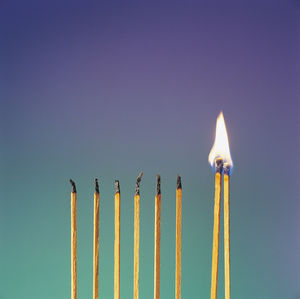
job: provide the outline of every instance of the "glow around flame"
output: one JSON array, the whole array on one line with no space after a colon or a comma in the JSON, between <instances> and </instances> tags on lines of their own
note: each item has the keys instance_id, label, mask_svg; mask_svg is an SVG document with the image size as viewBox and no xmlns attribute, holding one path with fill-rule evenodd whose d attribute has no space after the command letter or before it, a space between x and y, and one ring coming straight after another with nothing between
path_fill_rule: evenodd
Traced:
<instances>
[{"instance_id":1,"label":"glow around flame","mask_svg":"<svg viewBox=\"0 0 300 299\"><path fill-rule=\"evenodd\" d=\"M230 171L232 171L233 165L230 152L228 139L226 127L223 114L222 111L217 118L216 127L216 134L214 144L211 150L209 155L208 160L213 169L215 169L215 161L219 158L223 160L224 166L230 167Z\"/></svg>"}]
</instances>

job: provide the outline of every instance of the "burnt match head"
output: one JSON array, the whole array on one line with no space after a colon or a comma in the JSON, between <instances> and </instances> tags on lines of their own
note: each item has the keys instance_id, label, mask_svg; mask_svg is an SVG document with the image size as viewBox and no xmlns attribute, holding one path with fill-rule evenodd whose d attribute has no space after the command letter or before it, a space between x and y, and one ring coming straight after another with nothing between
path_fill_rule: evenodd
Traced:
<instances>
[{"instance_id":1,"label":"burnt match head","mask_svg":"<svg viewBox=\"0 0 300 299\"><path fill-rule=\"evenodd\" d=\"M230 176L232 169L232 168L229 164L225 163L224 162L223 169L224 175L226 175Z\"/></svg>"},{"instance_id":2,"label":"burnt match head","mask_svg":"<svg viewBox=\"0 0 300 299\"><path fill-rule=\"evenodd\" d=\"M99 187L98 180L99 179L95 178L95 193L99 194Z\"/></svg>"},{"instance_id":3,"label":"burnt match head","mask_svg":"<svg viewBox=\"0 0 300 299\"><path fill-rule=\"evenodd\" d=\"M177 189L182 189L181 176L179 175L177 175Z\"/></svg>"},{"instance_id":4,"label":"burnt match head","mask_svg":"<svg viewBox=\"0 0 300 299\"><path fill-rule=\"evenodd\" d=\"M139 195L140 193L140 184L143 174L143 172L141 172L137 178L136 182L135 195Z\"/></svg>"},{"instance_id":5,"label":"burnt match head","mask_svg":"<svg viewBox=\"0 0 300 299\"><path fill-rule=\"evenodd\" d=\"M115 193L120 193L120 188L119 181L117 180L115 180Z\"/></svg>"},{"instance_id":6,"label":"burnt match head","mask_svg":"<svg viewBox=\"0 0 300 299\"><path fill-rule=\"evenodd\" d=\"M215 161L215 169L216 173L221 173L222 175L223 169L223 159L219 158L218 157Z\"/></svg>"},{"instance_id":7,"label":"burnt match head","mask_svg":"<svg viewBox=\"0 0 300 299\"><path fill-rule=\"evenodd\" d=\"M70 178L70 182L72 186L72 191L70 192L74 193L77 193L76 188L75 182L71 179Z\"/></svg>"},{"instance_id":8,"label":"burnt match head","mask_svg":"<svg viewBox=\"0 0 300 299\"><path fill-rule=\"evenodd\" d=\"M161 193L161 179L160 175L157 175L156 180L156 195L160 195Z\"/></svg>"}]
</instances>

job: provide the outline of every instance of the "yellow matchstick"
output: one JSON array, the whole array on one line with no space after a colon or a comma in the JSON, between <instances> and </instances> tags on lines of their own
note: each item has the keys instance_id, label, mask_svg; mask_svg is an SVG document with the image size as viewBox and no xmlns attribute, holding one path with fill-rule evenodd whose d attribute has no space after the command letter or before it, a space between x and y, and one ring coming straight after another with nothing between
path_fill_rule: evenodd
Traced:
<instances>
[{"instance_id":1,"label":"yellow matchstick","mask_svg":"<svg viewBox=\"0 0 300 299\"><path fill-rule=\"evenodd\" d=\"M210 164L215 171L215 197L214 218L213 241L212 266L211 289L211 299L216 299L217 297L218 264L219 248L220 211L221 178L224 172L224 248L225 280L225 299L230 299L230 249L229 226L229 178L233 165L231 157L228 138L223 113L221 112L217 119L215 140L208 159Z\"/></svg>"},{"instance_id":2,"label":"yellow matchstick","mask_svg":"<svg viewBox=\"0 0 300 299\"><path fill-rule=\"evenodd\" d=\"M213 241L212 262L211 283L211 299L216 299L217 297L217 290L218 272L218 268L219 246L219 242L220 220L220 207L221 185L222 167L223 163L222 160L217 160L216 162L215 187L215 192L214 215L213 239Z\"/></svg>"},{"instance_id":3,"label":"yellow matchstick","mask_svg":"<svg viewBox=\"0 0 300 299\"><path fill-rule=\"evenodd\" d=\"M98 299L99 297L99 188L98 181L99 180L95 179L95 183L94 202L94 224L93 245L93 299Z\"/></svg>"},{"instance_id":4,"label":"yellow matchstick","mask_svg":"<svg viewBox=\"0 0 300 299\"><path fill-rule=\"evenodd\" d=\"M225 299L230 299L230 210L229 203L230 205L229 193L230 189L229 184L229 177L230 179L229 173L229 169L224 166L224 255L225 277Z\"/></svg>"},{"instance_id":5,"label":"yellow matchstick","mask_svg":"<svg viewBox=\"0 0 300 299\"><path fill-rule=\"evenodd\" d=\"M77 299L77 194L75 182L70 179L70 182L72 186L71 197L71 299Z\"/></svg>"},{"instance_id":6,"label":"yellow matchstick","mask_svg":"<svg viewBox=\"0 0 300 299\"><path fill-rule=\"evenodd\" d=\"M181 178L178 174L177 180L176 199L176 260L175 281L175 299L180 299L181 297L181 237L182 215L182 191Z\"/></svg>"},{"instance_id":7,"label":"yellow matchstick","mask_svg":"<svg viewBox=\"0 0 300 299\"><path fill-rule=\"evenodd\" d=\"M119 182L117 179L115 182L115 189L116 187L115 196L115 233L114 252L114 299L120 299L120 189Z\"/></svg>"},{"instance_id":8,"label":"yellow matchstick","mask_svg":"<svg viewBox=\"0 0 300 299\"><path fill-rule=\"evenodd\" d=\"M154 299L159 299L160 297L160 249L161 227L161 192L160 179L160 175L157 175L157 184L156 188L155 205L155 237L154 258Z\"/></svg>"},{"instance_id":9,"label":"yellow matchstick","mask_svg":"<svg viewBox=\"0 0 300 299\"><path fill-rule=\"evenodd\" d=\"M143 172L141 172L138 177L136 182L136 186L134 200L134 299L138 299L139 297L139 240L140 212L140 190L139 190L141 178L142 178Z\"/></svg>"}]
</instances>

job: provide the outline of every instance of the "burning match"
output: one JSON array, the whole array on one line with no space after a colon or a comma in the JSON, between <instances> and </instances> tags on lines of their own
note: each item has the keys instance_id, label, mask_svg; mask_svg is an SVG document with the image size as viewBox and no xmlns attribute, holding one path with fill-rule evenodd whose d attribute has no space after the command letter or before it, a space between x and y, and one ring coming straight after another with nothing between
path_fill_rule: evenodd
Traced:
<instances>
[{"instance_id":1,"label":"burning match","mask_svg":"<svg viewBox=\"0 0 300 299\"><path fill-rule=\"evenodd\" d=\"M114 253L114 299L120 299L120 187L119 182L117 179L115 182L115 232Z\"/></svg>"},{"instance_id":2,"label":"burning match","mask_svg":"<svg viewBox=\"0 0 300 299\"><path fill-rule=\"evenodd\" d=\"M154 259L154 299L159 299L160 297L160 248L161 226L161 180L160 175L157 175L156 193L155 200L155 238Z\"/></svg>"},{"instance_id":3,"label":"burning match","mask_svg":"<svg viewBox=\"0 0 300 299\"><path fill-rule=\"evenodd\" d=\"M142 176L143 176L143 172L141 172L138 177L136 181L135 195L134 198L134 299L138 299L139 297L139 240L140 212L140 184Z\"/></svg>"},{"instance_id":4,"label":"burning match","mask_svg":"<svg viewBox=\"0 0 300 299\"><path fill-rule=\"evenodd\" d=\"M72 186L71 197L71 298L73 299L77 299L77 195L76 186L73 180L69 179Z\"/></svg>"},{"instance_id":5,"label":"burning match","mask_svg":"<svg viewBox=\"0 0 300 299\"><path fill-rule=\"evenodd\" d=\"M215 141L208 158L209 162L215 173L215 196L214 217L213 240L212 265L211 282L211 299L216 299L217 297L218 264L219 248L220 213L221 180L222 175L224 172L224 252L225 274L225 299L230 299L230 240L229 231L230 233L229 224L229 176L232 170L233 164L231 158L227 133L222 111L217 118Z\"/></svg>"},{"instance_id":6,"label":"burning match","mask_svg":"<svg viewBox=\"0 0 300 299\"><path fill-rule=\"evenodd\" d=\"M94 225L93 246L93 299L98 299L99 297L99 189L98 180L96 177L95 182L94 203Z\"/></svg>"},{"instance_id":7,"label":"burning match","mask_svg":"<svg viewBox=\"0 0 300 299\"><path fill-rule=\"evenodd\" d=\"M177 180L176 197L176 260L175 281L175 299L180 299L181 297L181 237L182 215L182 189L181 178L178 174Z\"/></svg>"}]
</instances>

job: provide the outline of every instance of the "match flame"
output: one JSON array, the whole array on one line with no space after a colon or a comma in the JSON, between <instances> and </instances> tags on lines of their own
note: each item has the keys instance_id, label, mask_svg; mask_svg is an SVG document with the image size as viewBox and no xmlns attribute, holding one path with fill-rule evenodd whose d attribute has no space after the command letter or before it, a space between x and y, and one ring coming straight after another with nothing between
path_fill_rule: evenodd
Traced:
<instances>
[{"instance_id":1,"label":"match flame","mask_svg":"<svg viewBox=\"0 0 300 299\"><path fill-rule=\"evenodd\" d=\"M216 134L214 144L211 150L209 155L208 160L212 168L215 169L215 163L216 159L222 159L224 167L225 167L229 168L231 173L233 167L233 163L231 157L229 146L229 144L226 127L223 114L222 111L217 118L216 127Z\"/></svg>"}]
</instances>

